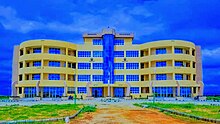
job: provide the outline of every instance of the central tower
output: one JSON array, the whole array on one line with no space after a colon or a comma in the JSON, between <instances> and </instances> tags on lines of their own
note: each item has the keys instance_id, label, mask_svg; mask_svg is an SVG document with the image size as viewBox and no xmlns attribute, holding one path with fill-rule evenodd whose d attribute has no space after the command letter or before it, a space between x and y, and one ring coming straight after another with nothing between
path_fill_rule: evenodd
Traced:
<instances>
[{"instance_id":1,"label":"central tower","mask_svg":"<svg viewBox=\"0 0 220 124\"><path fill-rule=\"evenodd\" d=\"M110 84L114 84L114 42L115 34L115 30L110 28L106 28L108 29L104 29L102 30L103 44L103 82L104 84L108 84L108 80Z\"/></svg>"}]
</instances>

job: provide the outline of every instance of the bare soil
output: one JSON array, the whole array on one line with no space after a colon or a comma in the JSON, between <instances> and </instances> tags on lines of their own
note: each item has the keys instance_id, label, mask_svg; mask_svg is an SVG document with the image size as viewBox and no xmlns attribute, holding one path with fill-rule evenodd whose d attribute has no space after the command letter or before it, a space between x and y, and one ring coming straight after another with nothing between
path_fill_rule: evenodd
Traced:
<instances>
[{"instance_id":1,"label":"bare soil","mask_svg":"<svg viewBox=\"0 0 220 124\"><path fill-rule=\"evenodd\" d=\"M171 116L165 114L154 109L146 109L132 106L112 105L100 105L97 110L96 112L90 113L84 113L78 117L77 117L69 122L72 124L193 124L191 123L195 124L206 123L204 122L195 121L191 121L187 119L182 119L174 118Z\"/></svg>"}]
</instances>

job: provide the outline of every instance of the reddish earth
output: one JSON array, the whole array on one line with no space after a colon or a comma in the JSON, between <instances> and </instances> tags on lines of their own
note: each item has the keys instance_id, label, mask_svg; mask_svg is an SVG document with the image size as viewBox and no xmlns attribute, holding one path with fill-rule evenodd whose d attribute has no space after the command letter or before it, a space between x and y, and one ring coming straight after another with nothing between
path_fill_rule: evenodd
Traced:
<instances>
[{"instance_id":1,"label":"reddish earth","mask_svg":"<svg viewBox=\"0 0 220 124\"><path fill-rule=\"evenodd\" d=\"M76 119L71 120L71 124L193 124L191 123L198 124L203 122L198 122L186 120L181 119L181 120L174 118L158 111L153 109L146 109L135 107L124 106L106 105L108 107L104 107L98 108L96 112L90 113L84 113L84 114L80 116L75 118Z\"/></svg>"}]
</instances>

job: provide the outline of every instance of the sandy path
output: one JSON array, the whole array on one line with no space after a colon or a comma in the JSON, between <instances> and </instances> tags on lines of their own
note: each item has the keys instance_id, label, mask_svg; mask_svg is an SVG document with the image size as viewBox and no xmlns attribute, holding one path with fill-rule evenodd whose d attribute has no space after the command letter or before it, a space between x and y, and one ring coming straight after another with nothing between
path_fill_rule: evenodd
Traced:
<instances>
[{"instance_id":1,"label":"sandy path","mask_svg":"<svg viewBox=\"0 0 220 124\"><path fill-rule=\"evenodd\" d=\"M184 122L184 121L173 118L171 116L165 115L165 114L152 109L145 109L138 107L132 106L112 105L99 105L97 111L93 113L84 113L83 115L72 120L71 119L71 124L190 124L190 122Z\"/></svg>"}]
</instances>

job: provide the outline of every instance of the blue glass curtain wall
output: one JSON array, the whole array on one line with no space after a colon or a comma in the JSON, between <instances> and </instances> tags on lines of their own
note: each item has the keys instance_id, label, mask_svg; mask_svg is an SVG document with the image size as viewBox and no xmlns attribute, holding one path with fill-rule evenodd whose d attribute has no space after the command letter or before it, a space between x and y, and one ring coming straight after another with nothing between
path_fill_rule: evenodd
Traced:
<instances>
[{"instance_id":1,"label":"blue glass curtain wall","mask_svg":"<svg viewBox=\"0 0 220 124\"><path fill-rule=\"evenodd\" d=\"M103 66L103 82L104 84L108 84L108 80L110 80L110 84L113 84L114 82L114 35L110 34L106 34L104 35L103 36L103 59L104 63Z\"/></svg>"},{"instance_id":2,"label":"blue glass curtain wall","mask_svg":"<svg viewBox=\"0 0 220 124\"><path fill-rule=\"evenodd\" d=\"M114 87L114 97L124 97L124 88L120 87L116 87L115 89Z\"/></svg>"},{"instance_id":3,"label":"blue glass curtain wall","mask_svg":"<svg viewBox=\"0 0 220 124\"><path fill-rule=\"evenodd\" d=\"M64 88L62 87L44 87L43 90L43 97L46 98L61 98L64 92Z\"/></svg>"}]
</instances>

